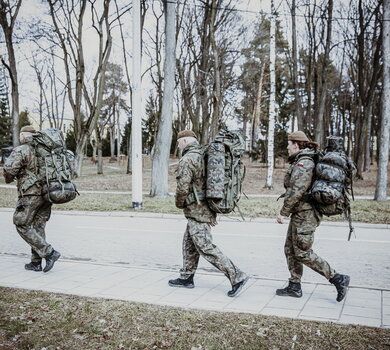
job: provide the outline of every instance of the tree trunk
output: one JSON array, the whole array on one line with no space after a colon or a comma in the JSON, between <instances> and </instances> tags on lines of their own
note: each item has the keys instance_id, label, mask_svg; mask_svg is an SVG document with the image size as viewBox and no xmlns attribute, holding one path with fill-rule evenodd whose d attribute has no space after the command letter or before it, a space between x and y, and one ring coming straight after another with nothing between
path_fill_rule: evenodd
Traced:
<instances>
[{"instance_id":1,"label":"tree trunk","mask_svg":"<svg viewBox=\"0 0 390 350\"><path fill-rule=\"evenodd\" d=\"M256 101L253 113L252 129L251 140L251 157L252 163L255 159L255 153L257 153L257 149L258 145L257 146L258 133L261 108L262 95L263 79L265 67L265 66L264 62L261 66L261 71L259 81Z\"/></svg>"},{"instance_id":2,"label":"tree trunk","mask_svg":"<svg viewBox=\"0 0 390 350\"><path fill-rule=\"evenodd\" d=\"M81 173L83 160L84 158L84 153L87 137L87 136L85 133L80 140L76 143L75 165L75 167L77 176L79 176Z\"/></svg>"},{"instance_id":3,"label":"tree trunk","mask_svg":"<svg viewBox=\"0 0 390 350\"><path fill-rule=\"evenodd\" d=\"M365 146L364 153L365 153L364 160L364 166L363 168L364 172L369 172L371 169L371 144L372 124L372 104L369 108L368 116L367 121L367 125L365 135L365 141L364 148Z\"/></svg>"},{"instance_id":4,"label":"tree trunk","mask_svg":"<svg viewBox=\"0 0 390 350\"><path fill-rule=\"evenodd\" d=\"M324 124L326 107L327 95L327 73L329 62L329 56L331 40L332 30L333 0L329 0L328 3L327 26L327 33L326 42L323 60L321 79L321 91L319 104L319 108L317 118L317 122L314 131L315 139L320 145L324 145L325 137L325 129Z\"/></svg>"},{"instance_id":5,"label":"tree trunk","mask_svg":"<svg viewBox=\"0 0 390 350\"><path fill-rule=\"evenodd\" d=\"M10 4L0 0L0 26L2 27L6 44L8 56L8 64L1 58L2 61L9 73L11 81L11 89L12 107L11 111L12 121L12 132L13 146L15 147L19 145L19 102L18 81L15 54L13 43L13 31L15 23L22 1L23 0L17 0L16 4L12 5L12 9Z\"/></svg>"},{"instance_id":6,"label":"tree trunk","mask_svg":"<svg viewBox=\"0 0 390 350\"><path fill-rule=\"evenodd\" d=\"M292 49L293 71L294 94L295 98L295 115L297 119L298 123L298 130L305 131L305 126L303 118L303 113L298 81L298 56L297 49L296 26L296 15L295 17L296 9L296 4L295 0L292 0L291 10L292 22Z\"/></svg>"},{"instance_id":7,"label":"tree trunk","mask_svg":"<svg viewBox=\"0 0 390 350\"><path fill-rule=\"evenodd\" d=\"M210 139L214 138L218 131L219 122L221 117L221 104L222 100L221 85L220 59L217 45L215 37L215 25L217 8L217 4L215 0L213 0L212 5L211 11L210 28L210 42L213 55L214 80L212 96L213 100L213 111L211 123Z\"/></svg>"},{"instance_id":8,"label":"tree trunk","mask_svg":"<svg viewBox=\"0 0 390 350\"><path fill-rule=\"evenodd\" d=\"M374 200L386 200L387 196L387 170L389 158L390 134L390 0L383 0L383 33L382 37L383 53L383 81L382 104L382 112L380 132L379 154L377 180Z\"/></svg>"},{"instance_id":9,"label":"tree trunk","mask_svg":"<svg viewBox=\"0 0 390 350\"><path fill-rule=\"evenodd\" d=\"M130 132L128 138L128 147L127 152L128 156L127 163L127 168L126 173L128 174L132 174L132 132Z\"/></svg>"},{"instance_id":10,"label":"tree trunk","mask_svg":"<svg viewBox=\"0 0 390 350\"><path fill-rule=\"evenodd\" d=\"M110 162L115 161L115 116L113 119L113 123L111 124L109 128L110 142Z\"/></svg>"},{"instance_id":11,"label":"tree trunk","mask_svg":"<svg viewBox=\"0 0 390 350\"><path fill-rule=\"evenodd\" d=\"M98 127L96 130L96 138L97 156L97 174L103 174L103 161L102 142L101 131Z\"/></svg>"},{"instance_id":12,"label":"tree trunk","mask_svg":"<svg viewBox=\"0 0 390 350\"><path fill-rule=\"evenodd\" d=\"M159 123L152 163L152 179L150 195L154 197L165 197L169 196L168 187L168 173L170 149L172 138L172 120L173 100L175 83L176 45L176 17L175 12L176 6L176 2L171 0L164 0L165 18L165 49L164 72L164 88L161 117Z\"/></svg>"},{"instance_id":13,"label":"tree trunk","mask_svg":"<svg viewBox=\"0 0 390 350\"><path fill-rule=\"evenodd\" d=\"M266 181L265 188L272 189L273 185L274 154L274 129L276 109L275 94L275 26L276 18L273 0L271 0L271 7L270 30L270 93L269 120L268 131L267 154L268 152L267 161L267 176Z\"/></svg>"}]
</instances>

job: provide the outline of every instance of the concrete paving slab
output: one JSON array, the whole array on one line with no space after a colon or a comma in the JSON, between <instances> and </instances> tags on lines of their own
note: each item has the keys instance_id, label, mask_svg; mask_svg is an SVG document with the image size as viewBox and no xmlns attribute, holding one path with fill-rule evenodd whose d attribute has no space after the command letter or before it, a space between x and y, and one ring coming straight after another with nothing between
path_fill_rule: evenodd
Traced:
<instances>
[{"instance_id":1,"label":"concrete paving slab","mask_svg":"<svg viewBox=\"0 0 390 350\"><path fill-rule=\"evenodd\" d=\"M177 273L172 271L119 265L61 259L49 273L39 273L23 270L24 256L5 256L0 254L0 264L5 270L13 271L12 275L0 274L0 285L4 286L93 297L114 299L194 309L233 312L238 312L313 320L325 322L336 322L390 328L390 290L383 289L351 288L345 300L339 304L335 300L336 291L333 286L320 283L301 283L305 295L301 298L288 298L275 296L275 289L282 287L285 281L251 278L238 296L234 298L227 297L226 293L231 287L229 282L222 274L198 272L196 276L196 286L193 290L168 287L168 280L177 277Z\"/></svg>"},{"instance_id":2,"label":"concrete paving slab","mask_svg":"<svg viewBox=\"0 0 390 350\"><path fill-rule=\"evenodd\" d=\"M313 316L313 317L336 321L339 319L341 313L341 309L329 308L307 305L300 311L299 315L302 316L309 316L307 317Z\"/></svg>"},{"instance_id":3,"label":"concrete paving slab","mask_svg":"<svg viewBox=\"0 0 390 350\"><path fill-rule=\"evenodd\" d=\"M372 318L360 317L349 315L341 315L340 319L338 321L339 323L350 324L355 324L368 326L377 327L381 327L381 320Z\"/></svg>"},{"instance_id":4,"label":"concrete paving slab","mask_svg":"<svg viewBox=\"0 0 390 350\"><path fill-rule=\"evenodd\" d=\"M274 308L284 308L288 309L301 310L307 302L309 298L309 295L305 295L300 298L293 298L281 296L274 296L274 297L267 305L267 307Z\"/></svg>"},{"instance_id":5,"label":"concrete paving slab","mask_svg":"<svg viewBox=\"0 0 390 350\"><path fill-rule=\"evenodd\" d=\"M359 298L347 295L345 302L345 306L350 306L364 308L381 309L382 304L381 299L380 297L368 298Z\"/></svg>"},{"instance_id":6,"label":"concrete paving slab","mask_svg":"<svg viewBox=\"0 0 390 350\"><path fill-rule=\"evenodd\" d=\"M381 317L381 313L382 313L381 309L360 307L350 306L346 305L343 310L343 314L346 315L362 317L369 318L373 318L380 319Z\"/></svg>"},{"instance_id":7,"label":"concrete paving slab","mask_svg":"<svg viewBox=\"0 0 390 350\"><path fill-rule=\"evenodd\" d=\"M299 310L289 309L278 308L274 308L264 307L260 312L261 315L273 316L284 317L293 318L297 318L299 314Z\"/></svg>"}]
</instances>

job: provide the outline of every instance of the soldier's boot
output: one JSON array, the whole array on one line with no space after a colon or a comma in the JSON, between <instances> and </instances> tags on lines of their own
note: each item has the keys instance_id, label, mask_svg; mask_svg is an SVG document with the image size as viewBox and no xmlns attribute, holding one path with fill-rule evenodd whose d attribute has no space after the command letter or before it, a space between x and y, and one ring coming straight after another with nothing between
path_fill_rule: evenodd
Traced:
<instances>
[{"instance_id":1,"label":"soldier's boot","mask_svg":"<svg viewBox=\"0 0 390 350\"><path fill-rule=\"evenodd\" d=\"M192 275L186 279L176 278L178 279L170 280L168 282L169 286L175 287L194 288L194 284L193 279L194 275Z\"/></svg>"},{"instance_id":2,"label":"soldier's boot","mask_svg":"<svg viewBox=\"0 0 390 350\"><path fill-rule=\"evenodd\" d=\"M350 282L350 276L346 275L339 274L335 274L329 281L331 284L335 285L335 286L337 290L337 295L336 299L338 302L342 301L345 297L347 293L349 284Z\"/></svg>"},{"instance_id":3,"label":"soldier's boot","mask_svg":"<svg viewBox=\"0 0 390 350\"><path fill-rule=\"evenodd\" d=\"M247 276L244 280L234 285L233 285L231 290L227 292L227 295L230 297L235 297L242 289L242 288L246 283L249 279L249 276Z\"/></svg>"},{"instance_id":4,"label":"soldier's boot","mask_svg":"<svg viewBox=\"0 0 390 350\"><path fill-rule=\"evenodd\" d=\"M31 262L27 264L25 264L25 269L27 270L34 271L38 271L36 272L42 271L42 267L41 262Z\"/></svg>"},{"instance_id":5,"label":"soldier's boot","mask_svg":"<svg viewBox=\"0 0 390 350\"><path fill-rule=\"evenodd\" d=\"M289 281L289 282L288 286L282 289L277 289L276 291L276 295L281 296L287 296L299 298L302 297L302 292L301 285L300 283L296 283Z\"/></svg>"},{"instance_id":6,"label":"soldier's boot","mask_svg":"<svg viewBox=\"0 0 390 350\"><path fill-rule=\"evenodd\" d=\"M60 258L61 254L57 251L53 249L53 250L46 258L45 256L46 263L45 267L43 270L43 272L47 272L51 270L53 267L55 262Z\"/></svg>"}]
</instances>

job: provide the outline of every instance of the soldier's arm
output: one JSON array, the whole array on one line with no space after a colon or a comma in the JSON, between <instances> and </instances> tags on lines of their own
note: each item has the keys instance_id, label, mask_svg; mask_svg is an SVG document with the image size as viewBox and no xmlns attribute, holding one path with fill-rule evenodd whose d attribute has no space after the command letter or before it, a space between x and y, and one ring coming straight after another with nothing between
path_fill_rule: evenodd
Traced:
<instances>
[{"instance_id":1,"label":"soldier's arm","mask_svg":"<svg viewBox=\"0 0 390 350\"><path fill-rule=\"evenodd\" d=\"M24 158L23 153L20 149L14 149L10 155L7 159L4 165L3 173L5 180L6 183L11 183L17 176L20 170L23 166L25 162Z\"/></svg>"},{"instance_id":2,"label":"soldier's arm","mask_svg":"<svg viewBox=\"0 0 390 350\"><path fill-rule=\"evenodd\" d=\"M283 206L280 212L281 215L285 216L289 216L293 207L302 199L303 195L307 192L310 187L312 182L312 178L315 164L311 159L302 159L295 165L291 175L290 186L287 190Z\"/></svg>"},{"instance_id":3,"label":"soldier's arm","mask_svg":"<svg viewBox=\"0 0 390 350\"><path fill-rule=\"evenodd\" d=\"M189 160L182 158L179 163L176 175L177 187L176 186L175 203L176 207L182 209L185 207L185 201L187 197L190 192L190 188L192 183L193 173Z\"/></svg>"}]
</instances>

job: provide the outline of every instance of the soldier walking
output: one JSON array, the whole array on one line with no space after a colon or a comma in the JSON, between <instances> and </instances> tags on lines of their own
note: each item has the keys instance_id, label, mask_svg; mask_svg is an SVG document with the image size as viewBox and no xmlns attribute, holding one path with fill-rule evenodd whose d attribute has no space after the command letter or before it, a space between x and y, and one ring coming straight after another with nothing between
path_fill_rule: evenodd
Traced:
<instances>
[{"instance_id":1,"label":"soldier walking","mask_svg":"<svg viewBox=\"0 0 390 350\"><path fill-rule=\"evenodd\" d=\"M211 210L207 204L205 195L206 187L206 181L203 169L203 152L202 148L198 142L194 132L190 130L185 130L178 133L178 145L182 155L177 170L177 186L175 198L175 203L178 208L183 209L184 214L188 221L187 227L183 239L183 267L180 271L180 277L168 282L170 286L177 287L194 288L194 283L193 279L198 265L200 255L222 272L229 280L232 286L231 290L227 292L227 296L234 297L239 293L249 277L243 272L226 256L221 251L212 241L211 228L217 225L216 217L216 213Z\"/></svg>"},{"instance_id":2,"label":"soldier walking","mask_svg":"<svg viewBox=\"0 0 390 350\"><path fill-rule=\"evenodd\" d=\"M337 296L336 300L339 302L343 300L347 292L350 279L349 275L343 275L338 273L331 267L327 261L317 255L312 249L315 229L319 226L322 216L313 206L308 193L311 187L315 166L316 151L319 146L317 143L310 141L303 131L296 131L288 136L288 153L290 166L285 176L284 183L286 191L282 196L284 199L284 204L277 219L277 223L284 224L284 217L291 216L284 248L287 264L291 275L288 286L282 289L277 289L276 294L280 296L302 297L301 280L303 272L303 265L306 265L329 280L337 289Z\"/></svg>"},{"instance_id":3,"label":"soldier walking","mask_svg":"<svg viewBox=\"0 0 390 350\"><path fill-rule=\"evenodd\" d=\"M19 234L31 247L31 262L25 265L25 270L38 271L42 271L42 259L47 260L43 271L47 272L51 270L61 254L52 247L46 240L45 229L46 223L50 218L52 203L45 200L42 194L42 189L38 181L37 174L37 161L32 143L35 130L31 125L21 127L20 138L21 145L15 148L10 155L4 165L4 176L6 183L10 183L16 179L17 183L18 199L15 214L14 212L13 221Z\"/></svg>"}]
</instances>

